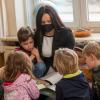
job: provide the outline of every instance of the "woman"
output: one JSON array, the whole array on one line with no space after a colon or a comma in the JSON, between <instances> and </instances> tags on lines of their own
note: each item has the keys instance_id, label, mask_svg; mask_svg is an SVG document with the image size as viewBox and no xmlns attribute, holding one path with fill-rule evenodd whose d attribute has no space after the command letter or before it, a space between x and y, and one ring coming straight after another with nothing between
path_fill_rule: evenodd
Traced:
<instances>
[{"instance_id":1,"label":"woman","mask_svg":"<svg viewBox=\"0 0 100 100\"><path fill-rule=\"evenodd\" d=\"M65 27L58 15L54 8L50 7L52 6L46 5L45 6L41 6L38 11L36 18L36 24L35 39L35 46L37 46L39 51L40 55L44 61L46 65L46 70L45 75L48 71L50 66L52 66L54 54L56 49L57 50L59 48L67 48L65 47L72 49L73 49L75 44L75 40L71 30L70 29Z\"/></svg>"}]
</instances>

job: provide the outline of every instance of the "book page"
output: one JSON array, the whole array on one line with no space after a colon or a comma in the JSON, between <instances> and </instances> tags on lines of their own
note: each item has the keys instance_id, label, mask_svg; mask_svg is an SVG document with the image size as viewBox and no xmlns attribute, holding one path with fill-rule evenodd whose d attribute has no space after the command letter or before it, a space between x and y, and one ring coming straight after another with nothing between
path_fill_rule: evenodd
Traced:
<instances>
[{"instance_id":1,"label":"book page","mask_svg":"<svg viewBox=\"0 0 100 100\"><path fill-rule=\"evenodd\" d=\"M40 90L48 88L49 89L55 91L56 85L55 84L62 79L63 76L61 75L57 72L55 72L52 68L47 75L41 78L43 80L50 81L47 83L51 82L49 83L52 83L52 85L49 84L50 85L46 84L48 85L41 84L37 84L38 89Z\"/></svg>"},{"instance_id":2,"label":"book page","mask_svg":"<svg viewBox=\"0 0 100 100\"><path fill-rule=\"evenodd\" d=\"M62 79L63 76L61 75L57 72L53 72L49 74L42 78L40 79L46 80L52 83L53 84L55 84Z\"/></svg>"},{"instance_id":3,"label":"book page","mask_svg":"<svg viewBox=\"0 0 100 100\"><path fill-rule=\"evenodd\" d=\"M56 85L51 85L49 86L48 87L48 88L54 91L55 91L56 87Z\"/></svg>"},{"instance_id":4,"label":"book page","mask_svg":"<svg viewBox=\"0 0 100 100\"><path fill-rule=\"evenodd\" d=\"M47 88L52 90L55 91L56 85L50 85L46 86L43 84L36 84L39 90L41 90Z\"/></svg>"},{"instance_id":5,"label":"book page","mask_svg":"<svg viewBox=\"0 0 100 100\"><path fill-rule=\"evenodd\" d=\"M39 90L46 88L47 87L43 84L36 84Z\"/></svg>"}]
</instances>

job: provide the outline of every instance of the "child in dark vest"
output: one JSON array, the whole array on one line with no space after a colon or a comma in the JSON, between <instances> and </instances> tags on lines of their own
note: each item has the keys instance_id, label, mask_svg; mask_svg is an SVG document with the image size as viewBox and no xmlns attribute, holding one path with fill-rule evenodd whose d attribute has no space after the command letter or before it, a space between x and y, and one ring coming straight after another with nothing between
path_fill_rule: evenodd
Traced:
<instances>
[{"instance_id":1,"label":"child in dark vest","mask_svg":"<svg viewBox=\"0 0 100 100\"><path fill-rule=\"evenodd\" d=\"M90 100L90 93L89 86L85 78L83 73L80 70L78 66L78 57L76 53L74 53L76 52L72 50L67 48L63 48L56 50L54 58L54 64L53 64L56 70L62 75L63 75L63 77L56 85L56 100Z\"/></svg>"}]
</instances>

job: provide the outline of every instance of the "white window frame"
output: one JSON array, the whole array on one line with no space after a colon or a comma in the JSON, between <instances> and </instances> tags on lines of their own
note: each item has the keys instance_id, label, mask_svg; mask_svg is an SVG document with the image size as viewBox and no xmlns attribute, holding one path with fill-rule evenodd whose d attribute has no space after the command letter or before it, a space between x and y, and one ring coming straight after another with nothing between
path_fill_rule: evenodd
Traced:
<instances>
[{"instance_id":1,"label":"white window frame","mask_svg":"<svg viewBox=\"0 0 100 100\"><path fill-rule=\"evenodd\" d=\"M97 22L91 22L87 21L87 14L86 16L87 12L86 8L87 4L86 6L86 0L73 0L73 10L74 18L74 22L64 22L65 25L74 29L83 28L89 28L94 30L94 32L98 32L99 31L100 33L100 28L99 25L100 27L100 22L98 21L99 22L95 21ZM41 0L38 0L35 4L35 5L39 2L41 2Z\"/></svg>"},{"instance_id":2,"label":"white window frame","mask_svg":"<svg viewBox=\"0 0 100 100\"><path fill-rule=\"evenodd\" d=\"M26 9L25 4L25 0L14 0L14 5L15 11L15 15L16 27L17 31L18 31L20 27L26 26L28 23L27 22L27 18L26 14L27 14L25 10L26 10L25 7Z\"/></svg>"},{"instance_id":3,"label":"white window frame","mask_svg":"<svg viewBox=\"0 0 100 100\"><path fill-rule=\"evenodd\" d=\"M22 0L23 3L22 6L21 10L22 9L20 13L22 12L24 14L21 14L21 18L23 18L22 24L18 24L20 23L17 21L21 20L16 18L20 18L20 14L17 16L15 15L19 13L17 12L16 11L17 7L15 7L15 0L0 0L0 25L1 29L0 32L0 36L16 36L16 34L18 30L21 26L32 26L30 27L35 28L36 21L35 17L36 17L33 12L34 12L34 8L37 4L41 2L41 0ZM85 28L89 28L94 30L94 32L100 32L100 20L99 22L95 21L97 22L89 22L87 21L87 17L86 13L87 15L86 4L86 0L72 0L73 2L73 8L74 22L64 22L64 23L67 27L71 27L73 29Z\"/></svg>"},{"instance_id":4,"label":"white window frame","mask_svg":"<svg viewBox=\"0 0 100 100\"><path fill-rule=\"evenodd\" d=\"M82 20L82 27L88 27L92 29L93 29L94 32L100 32L100 21L96 22L98 21L95 21L91 22L87 21L87 14L86 16L87 12L87 9L86 11L87 5L86 6L87 1L86 3L87 0L80 0L82 5L81 6L82 11L83 9L83 13L80 14L82 14L81 18L82 18L81 22Z\"/></svg>"},{"instance_id":5,"label":"white window frame","mask_svg":"<svg viewBox=\"0 0 100 100\"><path fill-rule=\"evenodd\" d=\"M73 13L74 17L73 15L74 19L74 22L64 22L65 25L69 27L75 28L75 29L80 27L81 26L80 23L80 15L79 11L80 13L79 5L78 7L80 0L73 0Z\"/></svg>"},{"instance_id":6,"label":"white window frame","mask_svg":"<svg viewBox=\"0 0 100 100\"><path fill-rule=\"evenodd\" d=\"M74 18L74 22L64 22L65 25L69 27L76 28L74 29L79 28L81 27L81 23L80 19L81 21L81 16L79 12L81 12L81 9L79 9L80 1L82 0L72 0L73 2L73 12L75 16L73 16ZM32 0L35 2L34 5L35 7L39 2L40 4L41 0L38 0L36 3L35 0ZM80 7L81 7L81 6L80 5ZM35 16L34 15L34 17L35 17ZM35 23L34 22L34 24L35 24Z\"/></svg>"}]
</instances>

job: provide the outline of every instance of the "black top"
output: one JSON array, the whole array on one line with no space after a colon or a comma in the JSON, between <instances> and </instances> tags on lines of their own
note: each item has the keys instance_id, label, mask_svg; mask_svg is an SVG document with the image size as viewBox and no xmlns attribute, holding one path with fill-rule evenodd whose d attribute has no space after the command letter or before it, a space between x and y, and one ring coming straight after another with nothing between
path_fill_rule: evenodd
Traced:
<instances>
[{"instance_id":1,"label":"black top","mask_svg":"<svg viewBox=\"0 0 100 100\"><path fill-rule=\"evenodd\" d=\"M62 28L58 30L57 29L54 35L52 46L52 54L54 55L55 50L57 50L59 48L67 48L65 47L72 49L74 48L75 43L75 39L72 32L69 28ZM40 32L36 32L34 38L35 42L35 46L37 46L39 50L40 55L42 56L42 51L43 37L44 35Z\"/></svg>"},{"instance_id":2,"label":"black top","mask_svg":"<svg viewBox=\"0 0 100 100\"><path fill-rule=\"evenodd\" d=\"M60 28L62 29L57 29L55 32L52 44L52 56L48 58L47 57L43 57L42 52L43 37L44 35L40 32L36 31L35 35L34 36L35 45L38 49L41 57L45 64L46 64L46 69L47 67L45 75L48 71L50 66L52 66L53 62L53 59L55 51L56 50L60 48L68 48L73 49L75 44L75 40L74 36L72 32L69 28Z\"/></svg>"}]
</instances>

